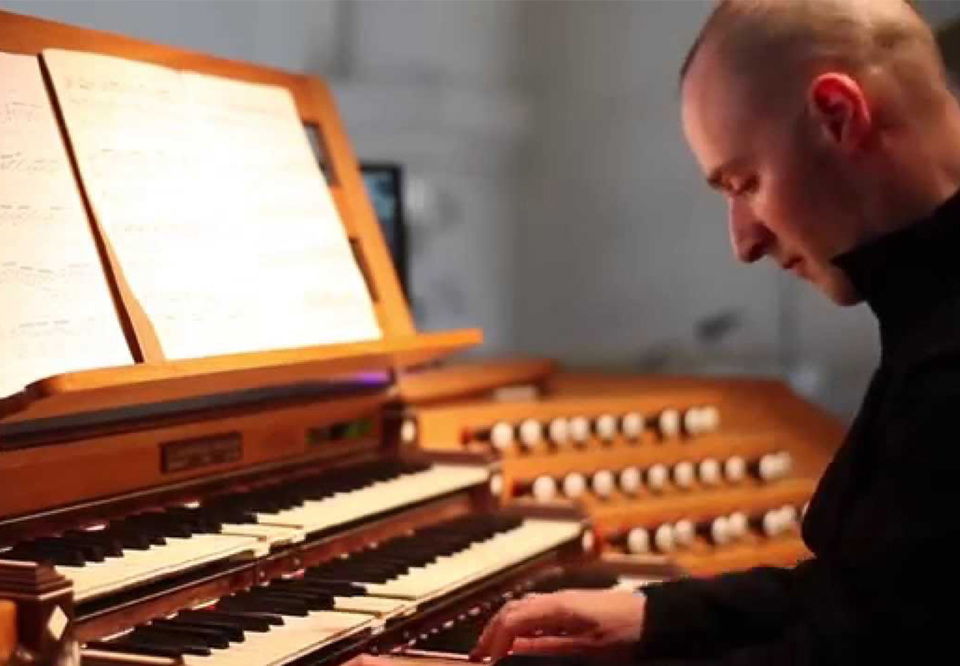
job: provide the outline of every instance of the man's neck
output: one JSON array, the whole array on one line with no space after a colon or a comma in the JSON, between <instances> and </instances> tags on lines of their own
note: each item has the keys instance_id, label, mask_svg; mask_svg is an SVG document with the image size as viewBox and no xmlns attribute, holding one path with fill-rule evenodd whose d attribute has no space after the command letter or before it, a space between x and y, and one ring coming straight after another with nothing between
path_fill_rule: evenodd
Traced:
<instances>
[{"instance_id":1,"label":"man's neck","mask_svg":"<svg viewBox=\"0 0 960 666\"><path fill-rule=\"evenodd\" d=\"M922 127L915 125L895 138L890 162L878 177L879 186L872 188L877 195L871 207L872 235L879 236L898 230L928 216L960 189L960 110L952 100L934 124Z\"/></svg>"}]
</instances>

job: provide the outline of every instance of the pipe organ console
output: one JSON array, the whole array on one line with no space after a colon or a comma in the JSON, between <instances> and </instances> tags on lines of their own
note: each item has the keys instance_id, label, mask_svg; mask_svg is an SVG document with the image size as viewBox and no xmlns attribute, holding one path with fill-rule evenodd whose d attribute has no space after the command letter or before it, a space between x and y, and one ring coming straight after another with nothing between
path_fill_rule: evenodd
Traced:
<instances>
[{"instance_id":1,"label":"pipe organ console","mask_svg":"<svg viewBox=\"0 0 960 666\"><path fill-rule=\"evenodd\" d=\"M714 573L762 564L789 565L807 556L798 530L803 509L842 434L840 424L774 380L641 377L562 372L549 367L538 380L525 375L516 381L532 387L527 393L512 391L505 399L491 393L420 400L420 393L402 394L393 415L404 440L434 451L487 452L502 459L502 501L522 499L550 505L569 500L585 509L606 548L624 553L669 555L691 573Z\"/></svg>"},{"instance_id":2,"label":"pipe organ console","mask_svg":"<svg viewBox=\"0 0 960 666\"><path fill-rule=\"evenodd\" d=\"M656 412L631 400L550 413L514 413L457 424L455 447L421 447L425 423L387 417L400 394L442 401L451 393L491 390L522 377L539 382L555 365L541 360L430 370L428 380L400 374L481 342L478 330L424 334L415 330L329 90L317 79L0 11L0 134L18 143L15 160L5 154L0 174L0 572L0 660L37 664L225 665L338 664L362 652L463 657L490 612L514 595L569 586L633 587L683 573L655 551L643 562L597 557L596 535L580 511L554 500L595 498L611 505L649 493L649 465L618 456L619 451L682 447L684 461L701 462L693 441L718 427L710 404ZM547 454L570 462L600 447L610 455L590 469L564 464L517 473L513 461L534 463ZM317 270L337 276L322 286L344 292L298 292ZM318 132L323 171L311 155L303 124ZM353 322L353 338L316 324L324 319ZM210 183L181 178L196 162L205 162ZM329 244L311 257L329 264L292 267L321 241ZM745 447L744 483L762 451ZM246 197L256 215L219 195ZM178 203L160 215L143 201ZM182 134L212 119L192 142ZM258 264L230 265L233 251ZM66 254L87 246L83 265ZM303 221L327 225L321 239ZM227 152L207 156L195 143ZM290 235L270 243L280 224ZM277 171L244 172L267 163Z\"/></svg>"}]
</instances>

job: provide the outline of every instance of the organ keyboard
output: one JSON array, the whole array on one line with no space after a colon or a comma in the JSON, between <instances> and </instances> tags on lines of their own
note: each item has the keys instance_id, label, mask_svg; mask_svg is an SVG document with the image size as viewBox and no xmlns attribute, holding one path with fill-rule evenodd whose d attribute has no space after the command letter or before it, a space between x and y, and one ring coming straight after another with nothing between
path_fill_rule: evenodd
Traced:
<instances>
[{"instance_id":1,"label":"organ keyboard","mask_svg":"<svg viewBox=\"0 0 960 666\"><path fill-rule=\"evenodd\" d=\"M74 583L76 601L80 602L216 562L232 559L251 559L268 554L273 546L302 542L309 536L370 517L486 483L488 474L482 467L402 463L391 461L374 462L301 478L292 483L261 486L254 490L215 496L200 502L144 512L82 529L22 541L0 552L1 559L51 562Z\"/></svg>"}]
</instances>

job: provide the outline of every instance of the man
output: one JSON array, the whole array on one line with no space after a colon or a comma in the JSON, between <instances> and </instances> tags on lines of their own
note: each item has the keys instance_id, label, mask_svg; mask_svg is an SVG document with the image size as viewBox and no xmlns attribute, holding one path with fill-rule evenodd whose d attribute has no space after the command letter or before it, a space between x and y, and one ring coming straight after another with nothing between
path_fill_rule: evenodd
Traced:
<instances>
[{"instance_id":1,"label":"man","mask_svg":"<svg viewBox=\"0 0 960 666\"><path fill-rule=\"evenodd\" d=\"M572 591L512 601L490 622L473 656L498 658L508 652L591 653L629 645L638 661L657 660L677 664L803 664L924 663L937 647L956 652L951 631L958 629L958 517L958 436L954 415L960 408L960 125L960 110L949 90L932 33L903 0L727 0L717 5L688 57L681 74L682 121L686 138L708 181L727 199L732 246L739 260L752 263L766 257L813 284L839 305L867 302L879 319L882 357L859 414L813 498L803 526L804 539L816 557L791 569L764 568L703 580L684 580L656 586L636 594Z\"/></svg>"}]
</instances>

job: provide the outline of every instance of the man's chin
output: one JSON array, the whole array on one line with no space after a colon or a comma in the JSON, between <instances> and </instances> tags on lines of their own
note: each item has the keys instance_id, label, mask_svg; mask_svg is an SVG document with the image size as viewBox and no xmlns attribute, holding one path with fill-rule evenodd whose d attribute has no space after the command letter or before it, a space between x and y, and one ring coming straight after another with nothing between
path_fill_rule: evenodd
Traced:
<instances>
[{"instance_id":1,"label":"man's chin","mask_svg":"<svg viewBox=\"0 0 960 666\"><path fill-rule=\"evenodd\" d=\"M835 283L827 285L819 284L816 285L827 297L831 301L838 306L847 307L858 305L863 301L863 297L848 283L838 284Z\"/></svg>"}]
</instances>

